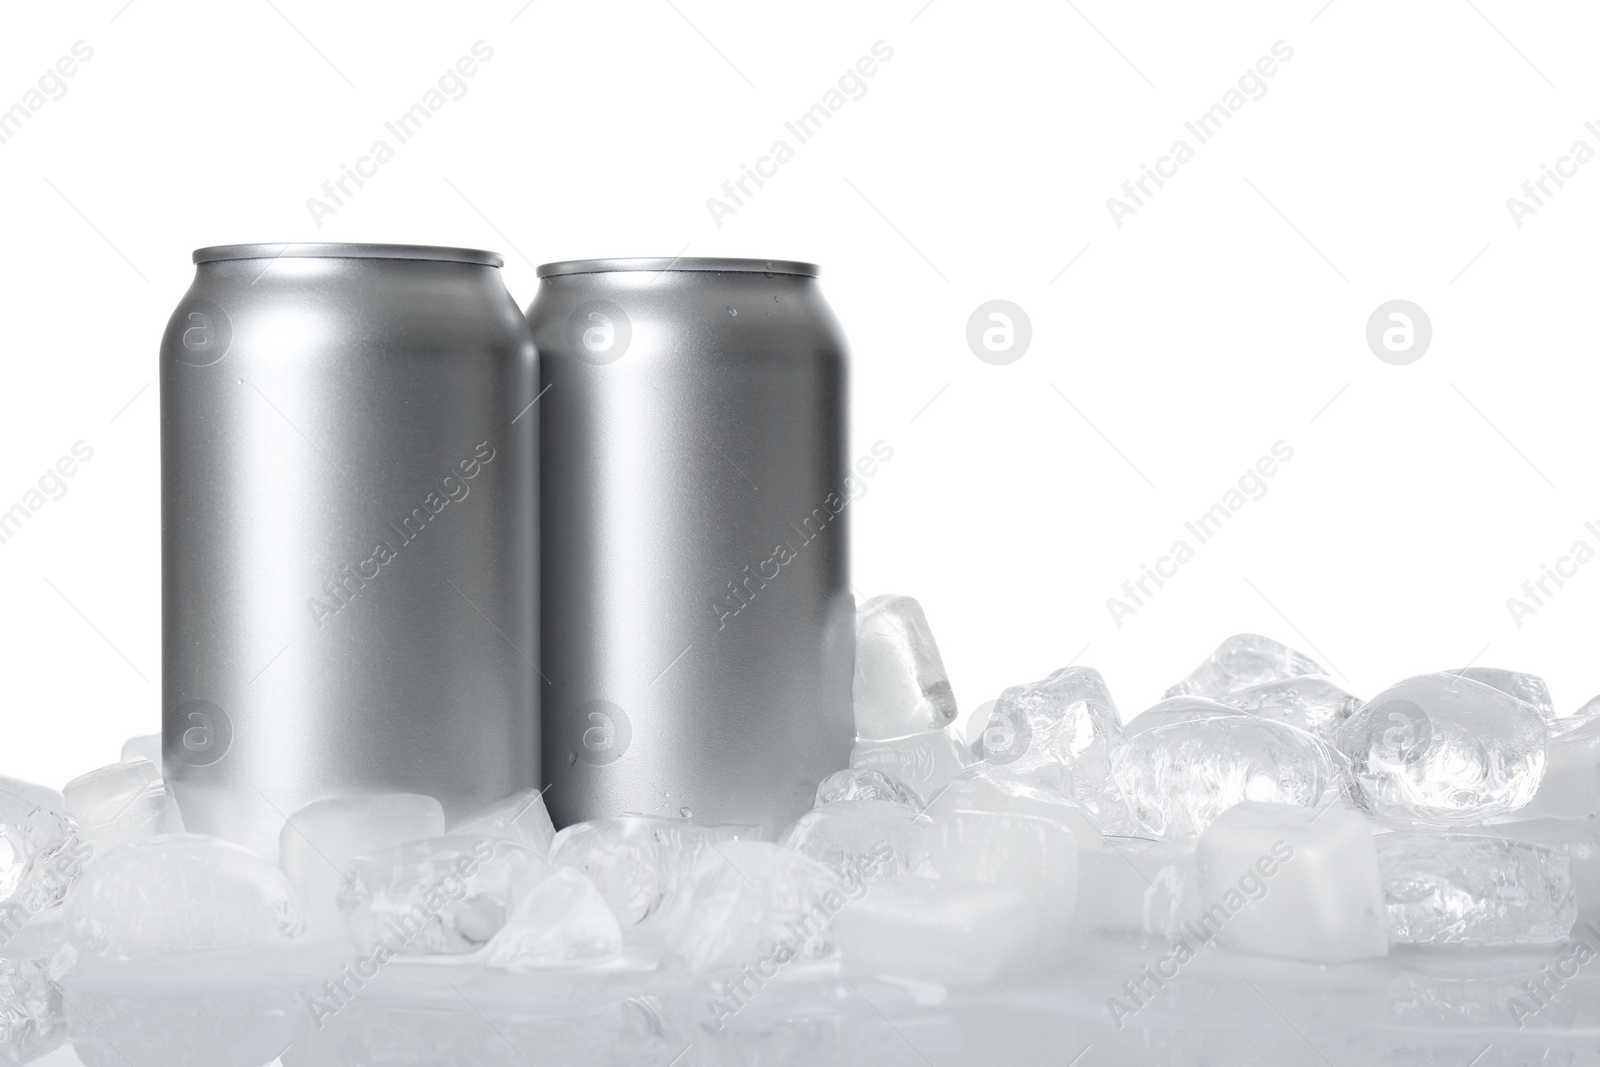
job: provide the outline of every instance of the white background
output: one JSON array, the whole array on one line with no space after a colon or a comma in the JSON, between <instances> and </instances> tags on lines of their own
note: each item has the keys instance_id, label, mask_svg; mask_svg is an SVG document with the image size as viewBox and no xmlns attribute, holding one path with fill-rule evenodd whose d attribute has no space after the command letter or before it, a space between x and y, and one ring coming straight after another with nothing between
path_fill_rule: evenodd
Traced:
<instances>
[{"instance_id":1,"label":"white background","mask_svg":"<svg viewBox=\"0 0 1600 1067\"><path fill-rule=\"evenodd\" d=\"M1585 567L1519 628L1505 602L1600 520L1594 477L1593 260L1600 162L1583 167L1519 229L1505 201L1566 152L1600 113L1595 14L1578 4L1461 0L1182 4L902 2L773 6L694 0L574 4L543 0L430 5L96 0L80 4L6 4L0 18L0 109L18 101L79 40L94 54L1 150L5 372L0 437L0 511L16 502L80 439L94 455L0 552L0 772L58 785L159 726L158 341L200 245L252 241L353 240L462 244L503 250L509 290L525 306L539 261L611 255L734 255L814 259L855 348L854 450L882 438L896 450L855 510L857 589L913 593L927 607L964 709L1075 659L1105 671L1126 715L1147 706L1229 632L1259 630L1304 648L1363 697L1406 674L1479 662L1545 673L1567 711L1600 689L1595 643L1600 563ZM1295 456L1151 601L1116 626L1105 604L1280 439ZM494 56L347 204L316 227L305 204L481 39ZM761 156L879 40L894 56L746 204L716 225L705 202ZM1396 297L1417 302L1433 321L1433 345L1411 366L1381 363L1364 341L1372 310ZM1004 367L979 361L964 340L968 315L994 297L1016 302L1032 319L1032 346ZM1214 104L1280 39L1294 53L1212 141L1200 146L1182 126ZM1196 155L1119 229L1105 202L1183 136Z\"/></svg>"}]
</instances>

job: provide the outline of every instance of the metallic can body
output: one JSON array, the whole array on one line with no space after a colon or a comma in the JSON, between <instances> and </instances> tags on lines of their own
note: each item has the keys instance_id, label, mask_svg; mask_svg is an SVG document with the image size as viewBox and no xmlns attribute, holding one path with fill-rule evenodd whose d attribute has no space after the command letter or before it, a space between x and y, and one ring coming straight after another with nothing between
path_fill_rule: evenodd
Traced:
<instances>
[{"instance_id":1,"label":"metallic can body","mask_svg":"<svg viewBox=\"0 0 1600 1067\"><path fill-rule=\"evenodd\" d=\"M537 368L531 333L504 286L497 255L463 250L381 245L257 245L199 250L195 281L170 320L161 351L164 763L189 829L226 837L273 858L285 819L311 800L337 795L412 791L436 796L452 815L534 785L538 774L536 505Z\"/></svg>"},{"instance_id":2,"label":"metallic can body","mask_svg":"<svg viewBox=\"0 0 1600 1067\"><path fill-rule=\"evenodd\" d=\"M847 351L844 338L809 265L754 260L598 261L546 265L529 316L541 358L541 553L544 776L556 825L623 813L681 815L778 831L812 805L818 780L847 764L854 733L851 695L855 620L848 565Z\"/></svg>"}]
</instances>

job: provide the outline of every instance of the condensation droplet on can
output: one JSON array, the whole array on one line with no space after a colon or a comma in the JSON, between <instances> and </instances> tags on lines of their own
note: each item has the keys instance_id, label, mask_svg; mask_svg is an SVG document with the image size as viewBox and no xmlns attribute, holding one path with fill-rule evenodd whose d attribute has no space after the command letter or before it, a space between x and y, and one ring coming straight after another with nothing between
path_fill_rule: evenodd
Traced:
<instances>
[{"instance_id":1,"label":"condensation droplet on can","mask_svg":"<svg viewBox=\"0 0 1600 1067\"><path fill-rule=\"evenodd\" d=\"M570 749L567 755L567 762L570 767L575 764L577 760L577 753Z\"/></svg>"},{"instance_id":2,"label":"condensation droplet on can","mask_svg":"<svg viewBox=\"0 0 1600 1067\"><path fill-rule=\"evenodd\" d=\"M730 317L736 317L738 313L736 309L730 306L726 309Z\"/></svg>"},{"instance_id":3,"label":"condensation droplet on can","mask_svg":"<svg viewBox=\"0 0 1600 1067\"><path fill-rule=\"evenodd\" d=\"M693 818L693 812L691 808L687 807L682 807L680 810L680 816L687 820Z\"/></svg>"}]
</instances>

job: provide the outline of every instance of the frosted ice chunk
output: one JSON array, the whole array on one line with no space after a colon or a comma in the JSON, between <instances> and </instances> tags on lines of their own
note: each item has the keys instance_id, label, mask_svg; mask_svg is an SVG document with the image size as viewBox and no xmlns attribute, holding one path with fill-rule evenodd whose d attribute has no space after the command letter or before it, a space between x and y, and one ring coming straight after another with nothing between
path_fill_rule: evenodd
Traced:
<instances>
[{"instance_id":1,"label":"frosted ice chunk","mask_svg":"<svg viewBox=\"0 0 1600 1067\"><path fill-rule=\"evenodd\" d=\"M382 944L397 954L456 955L474 952L489 943L505 924L510 911L512 882L530 868L553 874L548 861L534 851L510 841L478 835L460 835L414 841L355 858L337 899L354 944L366 950Z\"/></svg>"},{"instance_id":2,"label":"frosted ice chunk","mask_svg":"<svg viewBox=\"0 0 1600 1067\"><path fill-rule=\"evenodd\" d=\"M543 790L530 789L505 798L468 814L450 828L450 834L475 834L512 840L548 857L555 834L554 827L543 798Z\"/></svg>"},{"instance_id":3,"label":"frosted ice chunk","mask_svg":"<svg viewBox=\"0 0 1600 1067\"><path fill-rule=\"evenodd\" d=\"M329 798L306 804L289 818L280 835L279 862L299 897L311 937L322 939L346 938L347 927L337 902L354 858L413 841L439 837L445 833L445 815L438 800L418 794L401 793Z\"/></svg>"},{"instance_id":4,"label":"frosted ice chunk","mask_svg":"<svg viewBox=\"0 0 1600 1067\"><path fill-rule=\"evenodd\" d=\"M59 807L39 802L50 800L50 790L31 791L29 796L0 789L0 948L23 927L33 915L59 904L89 859L89 852L80 839L73 821Z\"/></svg>"},{"instance_id":5,"label":"frosted ice chunk","mask_svg":"<svg viewBox=\"0 0 1600 1067\"><path fill-rule=\"evenodd\" d=\"M68 1036L61 992L49 978L43 960L0 959L0 1064L10 1065L27 1063L61 1044Z\"/></svg>"},{"instance_id":6,"label":"frosted ice chunk","mask_svg":"<svg viewBox=\"0 0 1600 1067\"><path fill-rule=\"evenodd\" d=\"M1078 898L1073 925L1084 936L1105 936L1171 943L1179 939L1199 917L1199 879L1194 852L1183 843L1130 837L1106 837L1103 849L1081 855Z\"/></svg>"},{"instance_id":7,"label":"frosted ice chunk","mask_svg":"<svg viewBox=\"0 0 1600 1067\"><path fill-rule=\"evenodd\" d=\"M177 804L162 779L160 769L149 760L137 759L129 762L110 765L85 774L68 783L63 790L70 813L76 821L83 839L92 849L97 859L118 846L150 836L182 833L183 825Z\"/></svg>"},{"instance_id":8,"label":"frosted ice chunk","mask_svg":"<svg viewBox=\"0 0 1600 1067\"><path fill-rule=\"evenodd\" d=\"M571 825L556 834L550 858L555 865L576 869L594 882L624 928L636 926L657 911L678 881L707 847L752 834L749 828L700 824L687 820L640 816L624 816Z\"/></svg>"},{"instance_id":9,"label":"frosted ice chunk","mask_svg":"<svg viewBox=\"0 0 1600 1067\"><path fill-rule=\"evenodd\" d=\"M873 886L866 894L836 913L833 922L846 975L891 977L952 985L985 984L1033 968L1039 959L1037 914L1025 889L1009 886L912 877Z\"/></svg>"},{"instance_id":10,"label":"frosted ice chunk","mask_svg":"<svg viewBox=\"0 0 1600 1067\"><path fill-rule=\"evenodd\" d=\"M884 594L867 600L857 612L857 646L853 692L858 737L866 739L884 740L921 732L941 730L956 721L957 707L939 651L920 605L911 597Z\"/></svg>"},{"instance_id":11,"label":"frosted ice chunk","mask_svg":"<svg viewBox=\"0 0 1600 1067\"><path fill-rule=\"evenodd\" d=\"M1237 712L1233 715L1174 722L1129 736L1112 754L1115 776L1142 827L1154 837L1195 838L1222 812L1249 799L1318 808L1342 801L1346 795L1344 762L1336 751L1307 732L1274 720Z\"/></svg>"},{"instance_id":12,"label":"frosted ice chunk","mask_svg":"<svg viewBox=\"0 0 1600 1067\"><path fill-rule=\"evenodd\" d=\"M1221 701L1231 706L1304 729L1330 744L1334 744L1339 726L1362 706L1362 701L1323 676L1300 676L1243 689L1225 696Z\"/></svg>"},{"instance_id":13,"label":"frosted ice chunk","mask_svg":"<svg viewBox=\"0 0 1600 1067\"><path fill-rule=\"evenodd\" d=\"M763 966L769 974L772 967L794 959L809 960L829 955L834 947L829 919L848 904L848 890L835 874L819 862L779 845L758 841L731 841L703 851L687 873L682 889L665 902L656 923L668 949L684 959L695 972Z\"/></svg>"},{"instance_id":14,"label":"frosted ice chunk","mask_svg":"<svg viewBox=\"0 0 1600 1067\"><path fill-rule=\"evenodd\" d=\"M1579 820L1555 818L1540 818L1479 828L1469 828L1467 832L1484 836L1500 836L1510 840L1546 845L1564 852L1568 858L1578 916L1583 921L1600 921L1600 819Z\"/></svg>"},{"instance_id":15,"label":"frosted ice chunk","mask_svg":"<svg viewBox=\"0 0 1600 1067\"><path fill-rule=\"evenodd\" d=\"M1348 809L1315 810L1291 805L1246 802L1226 810L1209 825L1197 841L1196 852L1202 892L1200 926L1221 945L1239 952L1329 964L1386 956L1385 899L1372 828L1364 817Z\"/></svg>"},{"instance_id":16,"label":"frosted ice chunk","mask_svg":"<svg viewBox=\"0 0 1600 1067\"><path fill-rule=\"evenodd\" d=\"M958 774L970 761L970 755L951 730L937 730L889 740L859 740L852 750L849 767L883 770L904 781L924 797L931 796Z\"/></svg>"},{"instance_id":17,"label":"frosted ice chunk","mask_svg":"<svg viewBox=\"0 0 1600 1067\"><path fill-rule=\"evenodd\" d=\"M826 865L847 882L874 881L888 876L902 874L910 869L918 837L927 821L905 804L876 800L852 800L824 805L801 816L782 836L779 843Z\"/></svg>"},{"instance_id":18,"label":"frosted ice chunk","mask_svg":"<svg viewBox=\"0 0 1600 1067\"><path fill-rule=\"evenodd\" d=\"M1534 706L1547 718L1557 717L1547 682L1540 676L1491 667L1469 667L1446 672L1452 675L1463 677L1482 683Z\"/></svg>"},{"instance_id":19,"label":"frosted ice chunk","mask_svg":"<svg viewBox=\"0 0 1600 1067\"><path fill-rule=\"evenodd\" d=\"M618 921L593 882L571 868L561 868L539 882L523 896L504 926L490 944L486 963L491 968L513 971L531 971L592 963L618 956L622 949L622 932Z\"/></svg>"},{"instance_id":20,"label":"frosted ice chunk","mask_svg":"<svg viewBox=\"0 0 1600 1067\"><path fill-rule=\"evenodd\" d=\"M1532 799L1544 774L1548 731L1544 718L1534 707L1480 682L1448 674L1430 674L1407 679L1377 695L1339 728L1338 747L1348 756L1365 805L1380 820L1393 825L1462 825L1485 821L1521 808Z\"/></svg>"},{"instance_id":21,"label":"frosted ice chunk","mask_svg":"<svg viewBox=\"0 0 1600 1067\"><path fill-rule=\"evenodd\" d=\"M1600 716L1550 720L1544 773L1533 799L1516 813L1517 819L1547 817L1570 819L1594 819L1600 816Z\"/></svg>"},{"instance_id":22,"label":"frosted ice chunk","mask_svg":"<svg viewBox=\"0 0 1600 1067\"><path fill-rule=\"evenodd\" d=\"M1326 673L1322 667L1309 657L1270 638L1253 634L1239 634L1228 638L1186 678L1169 689L1164 696L1190 695L1217 698L1239 690L1302 675L1322 675Z\"/></svg>"},{"instance_id":23,"label":"frosted ice chunk","mask_svg":"<svg viewBox=\"0 0 1600 1067\"><path fill-rule=\"evenodd\" d=\"M1383 880L1389 935L1392 943L1475 946L1479 947L1560 942L1570 933L1576 918L1576 905L1568 857L1557 848L1491 835L1434 834L1415 832L1397 832L1377 836L1376 843Z\"/></svg>"},{"instance_id":24,"label":"frosted ice chunk","mask_svg":"<svg viewBox=\"0 0 1600 1067\"><path fill-rule=\"evenodd\" d=\"M304 922L287 879L280 870L244 848L216 838L184 833L143 838L100 858L86 870L64 904L69 940L81 956L123 960L215 950L266 951L289 947L303 936Z\"/></svg>"},{"instance_id":25,"label":"frosted ice chunk","mask_svg":"<svg viewBox=\"0 0 1600 1067\"><path fill-rule=\"evenodd\" d=\"M163 767L163 737L160 733L129 738L121 748L120 761L125 763L140 759L148 760L158 768Z\"/></svg>"},{"instance_id":26,"label":"frosted ice chunk","mask_svg":"<svg viewBox=\"0 0 1600 1067\"><path fill-rule=\"evenodd\" d=\"M888 801L907 805L920 810L926 802L910 785L888 772L870 768L851 768L833 773L819 784L816 796L816 806L821 806L832 803L860 800Z\"/></svg>"}]
</instances>

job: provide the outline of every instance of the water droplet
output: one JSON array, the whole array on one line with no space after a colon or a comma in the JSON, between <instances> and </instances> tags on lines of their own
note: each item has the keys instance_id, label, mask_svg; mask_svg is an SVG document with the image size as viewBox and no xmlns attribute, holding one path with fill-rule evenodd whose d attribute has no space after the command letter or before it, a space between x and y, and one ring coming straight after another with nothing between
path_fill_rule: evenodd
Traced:
<instances>
[{"instance_id":1,"label":"water droplet","mask_svg":"<svg viewBox=\"0 0 1600 1067\"><path fill-rule=\"evenodd\" d=\"M738 313L736 309L730 306L726 309L730 317L736 317Z\"/></svg>"},{"instance_id":2,"label":"water droplet","mask_svg":"<svg viewBox=\"0 0 1600 1067\"><path fill-rule=\"evenodd\" d=\"M577 754L575 751L569 750L567 757L567 762L570 767L575 764L577 760Z\"/></svg>"},{"instance_id":3,"label":"water droplet","mask_svg":"<svg viewBox=\"0 0 1600 1067\"><path fill-rule=\"evenodd\" d=\"M683 807L679 809L680 811L680 816L685 819L693 819L694 814L691 808L687 807Z\"/></svg>"}]
</instances>

